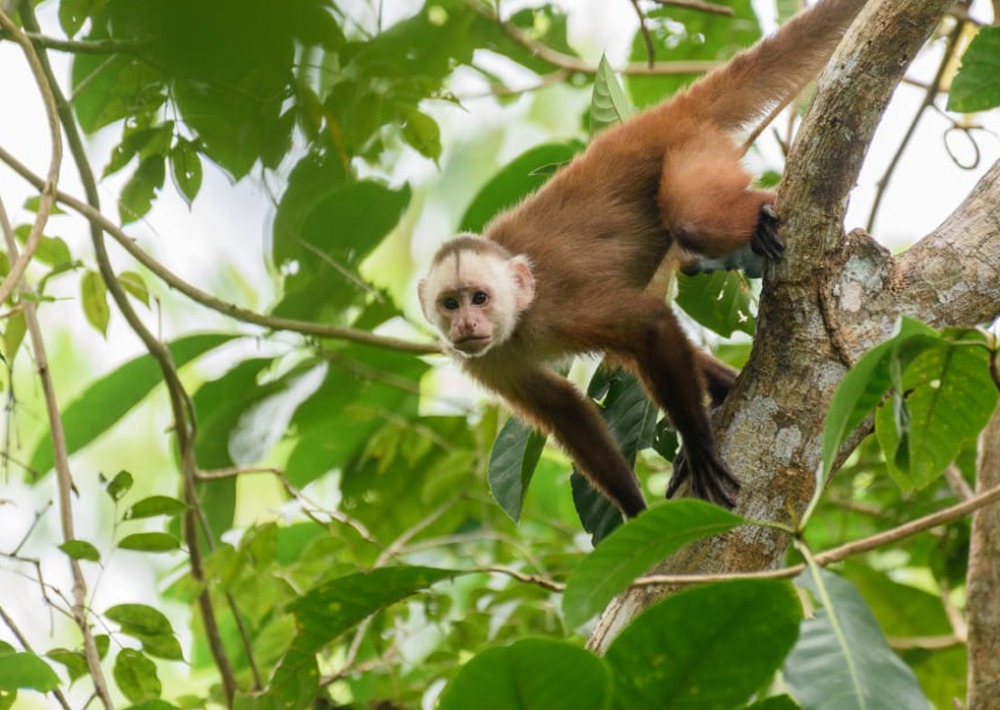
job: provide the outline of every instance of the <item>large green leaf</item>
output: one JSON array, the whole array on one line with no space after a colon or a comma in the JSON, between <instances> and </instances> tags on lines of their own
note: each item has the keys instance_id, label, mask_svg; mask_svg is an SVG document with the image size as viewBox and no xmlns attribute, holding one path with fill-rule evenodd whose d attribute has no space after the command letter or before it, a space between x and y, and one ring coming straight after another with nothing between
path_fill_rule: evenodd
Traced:
<instances>
[{"instance_id":1,"label":"large green leaf","mask_svg":"<svg viewBox=\"0 0 1000 710\"><path fill-rule=\"evenodd\" d=\"M962 57L962 65L949 90L947 109L954 111L967 112L983 111L1000 105L1000 27L981 27Z\"/></svg>"},{"instance_id":2,"label":"large green leaf","mask_svg":"<svg viewBox=\"0 0 1000 710\"><path fill-rule=\"evenodd\" d=\"M438 710L602 710L610 707L612 680L607 666L603 661L587 651L556 640L529 638L517 641L509 646L486 649L465 663L441 696Z\"/></svg>"},{"instance_id":3,"label":"large green leaf","mask_svg":"<svg viewBox=\"0 0 1000 710\"><path fill-rule=\"evenodd\" d=\"M694 276L678 273L678 292L675 302L698 323L724 337L729 337L737 331L751 335L755 334L756 322L753 307L754 294L746 278L736 271L716 271L711 273Z\"/></svg>"},{"instance_id":4,"label":"large green leaf","mask_svg":"<svg viewBox=\"0 0 1000 710\"><path fill-rule=\"evenodd\" d=\"M59 678L49 665L37 655L25 652L19 653L0 653L0 691L15 691L19 689L31 689L46 693L60 686Z\"/></svg>"},{"instance_id":5,"label":"large green leaf","mask_svg":"<svg viewBox=\"0 0 1000 710\"><path fill-rule=\"evenodd\" d=\"M914 342L932 342L938 335L928 326L908 318L902 318L897 334L891 339L877 346L861 357L845 376L834 393L825 421L823 435L823 476L831 475L833 461L846 438L856 429L885 395L892 384L890 365L894 353L904 346L912 346Z\"/></svg>"},{"instance_id":6,"label":"large green leaf","mask_svg":"<svg viewBox=\"0 0 1000 710\"><path fill-rule=\"evenodd\" d=\"M624 590L634 579L690 542L731 530L744 522L742 517L721 508L697 499L682 499L658 504L615 530L589 555L584 558L568 579L563 601L563 609L567 625L573 628L603 609L614 596Z\"/></svg>"},{"instance_id":7,"label":"large green leaf","mask_svg":"<svg viewBox=\"0 0 1000 710\"><path fill-rule=\"evenodd\" d=\"M874 617L862 598L849 582L831 573L818 570L813 574L807 572L799 577L798 583L811 591L823 608L803 622L799 640L785 664L784 675L788 686L805 707L817 710L920 710L930 706L912 672L889 647Z\"/></svg>"},{"instance_id":8,"label":"large green leaf","mask_svg":"<svg viewBox=\"0 0 1000 710\"><path fill-rule=\"evenodd\" d=\"M271 700L287 708L300 708L311 707L318 687L318 672L315 655L324 645L372 614L404 599L438 582L464 574L453 570L406 566L379 568L370 572L349 575L335 579L315 587L287 607L295 615L298 633L275 672L270 691Z\"/></svg>"},{"instance_id":9,"label":"large green leaf","mask_svg":"<svg viewBox=\"0 0 1000 710\"><path fill-rule=\"evenodd\" d=\"M636 377L623 369L602 367L596 372L588 386L588 396L600 403L600 411L621 451L622 456L630 466L634 466L640 450L650 447L654 440L659 410L651 401ZM622 522L621 512L574 467L572 482L574 503L583 526L593 537L593 544L597 544Z\"/></svg>"},{"instance_id":10,"label":"large green leaf","mask_svg":"<svg viewBox=\"0 0 1000 710\"><path fill-rule=\"evenodd\" d=\"M113 669L113 675L118 687L129 700L136 703L158 699L162 691L162 685L158 677L155 663L140 652L129 648L123 648L116 657Z\"/></svg>"},{"instance_id":11,"label":"large green leaf","mask_svg":"<svg viewBox=\"0 0 1000 710\"><path fill-rule=\"evenodd\" d=\"M289 185L275 218L273 257L279 266L295 262L298 268L285 279L286 295L275 311L278 315L311 319L340 319L348 306L359 305L369 298L369 290L361 285L356 275L357 267L386 237L399 221L410 200L411 193L408 185L396 190L373 180L323 184L323 190L317 193L314 186L302 186L299 179Z\"/></svg>"},{"instance_id":12,"label":"large green leaf","mask_svg":"<svg viewBox=\"0 0 1000 710\"><path fill-rule=\"evenodd\" d=\"M546 437L516 417L511 417L507 421L495 440L488 462L488 481L492 494L507 515L515 522L519 520L525 494L545 445Z\"/></svg>"},{"instance_id":13,"label":"large green leaf","mask_svg":"<svg viewBox=\"0 0 1000 710\"><path fill-rule=\"evenodd\" d=\"M925 343L918 353L910 352L911 360L902 375L903 399L908 412L905 429L901 429L890 403L885 403L876 413L876 433L890 472L903 491L924 487L937 477L959 454L964 443L972 439L983 429L996 407L998 394L989 372L989 354L986 349L965 344L930 343Z\"/></svg>"},{"instance_id":14,"label":"large green leaf","mask_svg":"<svg viewBox=\"0 0 1000 710\"><path fill-rule=\"evenodd\" d=\"M480 190L464 213L458 231L480 233L497 214L514 206L545 183L555 169L569 162L584 146L578 140L562 143L553 143L537 146L526 151L505 166Z\"/></svg>"},{"instance_id":15,"label":"large green leaf","mask_svg":"<svg viewBox=\"0 0 1000 710\"><path fill-rule=\"evenodd\" d=\"M650 608L634 620L611 645L605 657L613 672L615 681L615 707L621 710L641 708L661 708L701 710L728 710L743 706L754 693L769 682L794 644L802 616L801 605L791 585L783 582L763 580L740 580L709 585L683 591Z\"/></svg>"},{"instance_id":16,"label":"large green leaf","mask_svg":"<svg viewBox=\"0 0 1000 710\"><path fill-rule=\"evenodd\" d=\"M161 371L150 355L143 355L128 362L91 385L82 395L63 409L62 416L66 435L67 451L70 455L87 445L118 422L156 386L162 381ZM176 365L180 367L237 336L224 334L199 334L178 339L168 345ZM53 455L50 435L46 433L33 452L30 461L30 469L39 476L52 469Z\"/></svg>"}]
</instances>

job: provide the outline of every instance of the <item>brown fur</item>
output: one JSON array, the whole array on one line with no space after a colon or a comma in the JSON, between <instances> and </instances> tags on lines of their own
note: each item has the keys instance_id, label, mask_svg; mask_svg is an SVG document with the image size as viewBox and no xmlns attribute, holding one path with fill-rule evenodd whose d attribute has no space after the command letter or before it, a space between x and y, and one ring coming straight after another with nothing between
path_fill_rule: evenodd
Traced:
<instances>
[{"instance_id":1,"label":"brown fur","mask_svg":"<svg viewBox=\"0 0 1000 710\"><path fill-rule=\"evenodd\" d=\"M495 219L480 241L465 234L446 244L435 259L437 265L447 254L504 252L528 257L534 279L531 305L518 314L512 336L463 361L468 373L505 398L525 419L554 434L590 480L630 517L646 507L633 472L623 459L595 407L563 379L544 367L545 360L584 352L607 351L632 368L681 433L685 448L682 466L676 466L670 492L689 474L695 495L731 506L729 489L739 486L719 457L704 400L707 391L715 405L721 403L736 377L731 369L691 345L664 300L645 292L672 245L708 256L724 255L758 239L775 192L749 189L750 179L731 133L766 114L770 108L797 93L821 69L864 0L823 0L782 27L778 33L741 53L670 100L602 133L587 150L519 206Z\"/></svg>"}]
</instances>

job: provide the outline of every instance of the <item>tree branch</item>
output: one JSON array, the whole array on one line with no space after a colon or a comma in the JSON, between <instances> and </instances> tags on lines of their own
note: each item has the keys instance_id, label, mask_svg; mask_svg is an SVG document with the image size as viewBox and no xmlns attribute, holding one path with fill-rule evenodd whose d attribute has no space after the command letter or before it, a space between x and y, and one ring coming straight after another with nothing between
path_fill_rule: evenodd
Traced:
<instances>
[{"instance_id":1,"label":"tree branch","mask_svg":"<svg viewBox=\"0 0 1000 710\"><path fill-rule=\"evenodd\" d=\"M222 300L186 282L137 246L136 242L97 209L62 191L57 191L56 196L59 202L86 218L89 222L108 234L134 258L170 287L175 289L197 303L234 319L273 330L293 332L309 336L342 340L415 354L432 354L442 352L436 344L419 343L389 336L382 336L363 330L264 315ZM36 186L45 182L4 148L0 146L0 159L29 183Z\"/></svg>"},{"instance_id":2,"label":"tree branch","mask_svg":"<svg viewBox=\"0 0 1000 710\"><path fill-rule=\"evenodd\" d=\"M966 586L966 602L968 633L968 692L966 708L987 708L1000 706L1000 587L1000 505L981 509L973 516ZM976 490L1000 486L1000 407L979 438Z\"/></svg>"}]
</instances>

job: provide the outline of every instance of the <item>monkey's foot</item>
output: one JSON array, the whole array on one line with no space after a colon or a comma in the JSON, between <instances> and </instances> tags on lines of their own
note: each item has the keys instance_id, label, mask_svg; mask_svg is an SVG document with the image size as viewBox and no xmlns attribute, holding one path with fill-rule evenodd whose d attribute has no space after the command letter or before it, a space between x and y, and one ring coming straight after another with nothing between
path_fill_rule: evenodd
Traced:
<instances>
[{"instance_id":1,"label":"monkey's foot","mask_svg":"<svg viewBox=\"0 0 1000 710\"><path fill-rule=\"evenodd\" d=\"M695 457L692 461L682 446L673 463L673 473L665 497L670 499L677 493L683 483L689 479L692 493L697 497L725 508L730 509L734 507L735 501L730 489L734 492L740 489L740 483L729 470L727 465L713 452L707 455Z\"/></svg>"},{"instance_id":2,"label":"monkey's foot","mask_svg":"<svg viewBox=\"0 0 1000 710\"><path fill-rule=\"evenodd\" d=\"M778 215L771 204L764 204L761 208L757 225L751 237L750 245L753 252L772 260L779 260L783 254L784 246L777 234Z\"/></svg>"}]
</instances>

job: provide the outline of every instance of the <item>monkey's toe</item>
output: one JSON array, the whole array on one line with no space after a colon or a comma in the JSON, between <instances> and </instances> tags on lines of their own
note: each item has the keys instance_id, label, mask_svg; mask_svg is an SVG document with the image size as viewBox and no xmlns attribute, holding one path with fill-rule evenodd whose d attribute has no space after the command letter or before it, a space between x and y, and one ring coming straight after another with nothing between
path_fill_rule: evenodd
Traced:
<instances>
[{"instance_id":1,"label":"monkey's toe","mask_svg":"<svg viewBox=\"0 0 1000 710\"><path fill-rule=\"evenodd\" d=\"M757 225L751 237L750 246L752 251L771 260L779 260L784 252L784 244L777 235L778 216L772 205L764 204L761 208Z\"/></svg>"},{"instance_id":2,"label":"monkey's toe","mask_svg":"<svg viewBox=\"0 0 1000 710\"><path fill-rule=\"evenodd\" d=\"M696 458L696 465L693 466L683 447L678 453L673 463L673 473L665 495L667 499L673 498L685 481L690 480L691 493L696 497L731 510L735 505L735 499L732 492L739 491L741 484L717 456Z\"/></svg>"}]
</instances>

